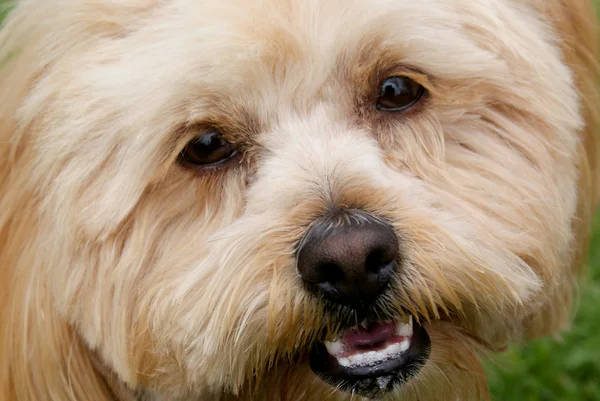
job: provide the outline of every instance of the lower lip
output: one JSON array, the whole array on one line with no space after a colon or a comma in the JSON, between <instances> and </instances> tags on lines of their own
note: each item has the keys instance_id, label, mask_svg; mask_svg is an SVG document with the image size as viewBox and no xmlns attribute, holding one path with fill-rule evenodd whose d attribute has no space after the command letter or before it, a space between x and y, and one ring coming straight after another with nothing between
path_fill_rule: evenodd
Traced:
<instances>
[{"instance_id":1,"label":"lower lip","mask_svg":"<svg viewBox=\"0 0 600 401\"><path fill-rule=\"evenodd\" d=\"M382 395L403 384L418 372L428 359L430 351L430 339L425 329L415 323L409 345L405 341L393 342L384 345L383 349L392 345L398 348L395 352L388 352L391 356L386 359L381 359L370 353L378 351L367 351L362 353L357 363L355 355L353 363L348 359L344 359L344 355L333 356L327 350L323 342L318 344L313 348L310 357L310 366L314 373L331 386L367 397L373 397Z\"/></svg>"}]
</instances>

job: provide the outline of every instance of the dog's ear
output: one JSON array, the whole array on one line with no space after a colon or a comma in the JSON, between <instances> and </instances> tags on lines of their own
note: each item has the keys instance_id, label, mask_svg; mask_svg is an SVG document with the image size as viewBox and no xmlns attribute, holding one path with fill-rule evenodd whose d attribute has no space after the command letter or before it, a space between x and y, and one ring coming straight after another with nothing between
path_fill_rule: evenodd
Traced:
<instances>
[{"instance_id":1,"label":"dog's ear","mask_svg":"<svg viewBox=\"0 0 600 401\"><path fill-rule=\"evenodd\" d=\"M532 338L557 332L568 326L571 315L571 303L581 268L586 261L591 224L596 207L600 199L600 179L598 159L600 142L598 138L600 134L600 58L599 47L600 33L595 11L590 0L527 0L545 21L552 30L557 33L564 61L572 69L580 98L582 110L586 125L580 133L581 139L579 147L580 163L579 167L578 204L577 214L572 222L574 237L573 241L574 245L570 280L565 281L549 299L543 311L532 318L529 324L528 338Z\"/></svg>"},{"instance_id":2,"label":"dog's ear","mask_svg":"<svg viewBox=\"0 0 600 401\"><path fill-rule=\"evenodd\" d=\"M558 33L564 60L573 72L581 99L581 104L587 127L582 131L581 152L581 180L580 184L582 203L581 207L592 213L600 200L600 177L597 173L599 168L598 159L600 142L598 138L600 130L600 33L596 12L590 0L530 0L551 27ZM588 218L582 221L590 221Z\"/></svg>"},{"instance_id":3,"label":"dog's ear","mask_svg":"<svg viewBox=\"0 0 600 401\"><path fill-rule=\"evenodd\" d=\"M26 107L28 101L37 97L36 85L57 59L68 53L74 44L82 39L72 25L60 23L60 19L51 17L59 7L53 2L44 0L19 3L9 14L0 31L0 399L8 401L61 400L87 399L103 401L115 399L103 378L97 371L87 348L67 322L56 311L42 272L45 255L41 252L32 251L32 243L38 236L37 203L40 198L33 175L31 143L37 139L32 137L38 117L36 107Z\"/></svg>"},{"instance_id":4,"label":"dog's ear","mask_svg":"<svg viewBox=\"0 0 600 401\"><path fill-rule=\"evenodd\" d=\"M580 95L586 123L586 128L582 134L582 152L587 158L584 163L582 159L582 177L581 190L585 192L581 197L588 200L582 207L589 209L589 213L593 213L600 200L600 178L598 161L600 141L598 137L600 133L600 29L594 8L590 0L560 0L555 7L549 7L551 2L541 2L547 6L550 20L554 22L562 37L562 47L566 63L571 67L575 75ZM583 221L591 221L587 219Z\"/></svg>"}]
</instances>

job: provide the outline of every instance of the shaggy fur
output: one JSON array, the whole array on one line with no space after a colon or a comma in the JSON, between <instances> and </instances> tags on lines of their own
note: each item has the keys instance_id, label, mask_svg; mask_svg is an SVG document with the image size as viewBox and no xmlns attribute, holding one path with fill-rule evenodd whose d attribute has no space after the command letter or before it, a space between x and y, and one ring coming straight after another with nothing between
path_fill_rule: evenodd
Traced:
<instances>
[{"instance_id":1,"label":"shaggy fur","mask_svg":"<svg viewBox=\"0 0 600 401\"><path fill-rule=\"evenodd\" d=\"M424 326L432 339L432 357L416 377L387 397L391 400L475 400L488 397L480 360L489 350L500 350L510 342L556 333L567 327L596 198L598 102L596 23L591 5L586 0L118 0L24 0L16 3L0 32L0 399L12 401L119 400L348 400L353 397L321 382L309 369L305 357L314 341L336 335L338 317L302 288L295 271L295 248L313 220L337 204L367 210L392 222L402 241L403 271L380 306L390 316L411 312ZM191 170L177 163L180 150L207 126L218 126L228 139L245 150L241 163L208 171ZM407 74L427 88L429 96L416 108L399 116L374 110L377 83L384 77Z\"/></svg>"}]
</instances>

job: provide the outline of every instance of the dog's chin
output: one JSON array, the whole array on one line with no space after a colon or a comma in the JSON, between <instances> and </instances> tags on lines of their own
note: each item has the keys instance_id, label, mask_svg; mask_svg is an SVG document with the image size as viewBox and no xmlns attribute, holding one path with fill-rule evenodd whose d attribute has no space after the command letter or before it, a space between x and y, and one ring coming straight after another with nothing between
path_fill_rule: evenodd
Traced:
<instances>
[{"instance_id":1,"label":"dog's chin","mask_svg":"<svg viewBox=\"0 0 600 401\"><path fill-rule=\"evenodd\" d=\"M359 326L342 331L334 341L325 341L315 344L310 355L310 367L317 376L335 388L368 398L379 398L401 386L416 375L429 358L430 350L430 340L427 332L410 317L400 321L382 321L372 322L364 321Z\"/></svg>"}]
</instances>

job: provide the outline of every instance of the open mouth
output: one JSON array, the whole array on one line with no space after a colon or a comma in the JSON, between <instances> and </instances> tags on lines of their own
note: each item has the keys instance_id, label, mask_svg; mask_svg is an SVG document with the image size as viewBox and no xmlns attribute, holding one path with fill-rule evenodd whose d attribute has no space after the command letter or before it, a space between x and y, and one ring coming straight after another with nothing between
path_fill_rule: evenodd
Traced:
<instances>
[{"instance_id":1,"label":"open mouth","mask_svg":"<svg viewBox=\"0 0 600 401\"><path fill-rule=\"evenodd\" d=\"M418 372L428 359L430 351L430 340L425 330L410 317L401 321L371 322L363 321L360 326L341 332L337 339L316 344L310 356L310 368L321 378L332 386L366 397L379 397L403 384Z\"/></svg>"}]
</instances>

